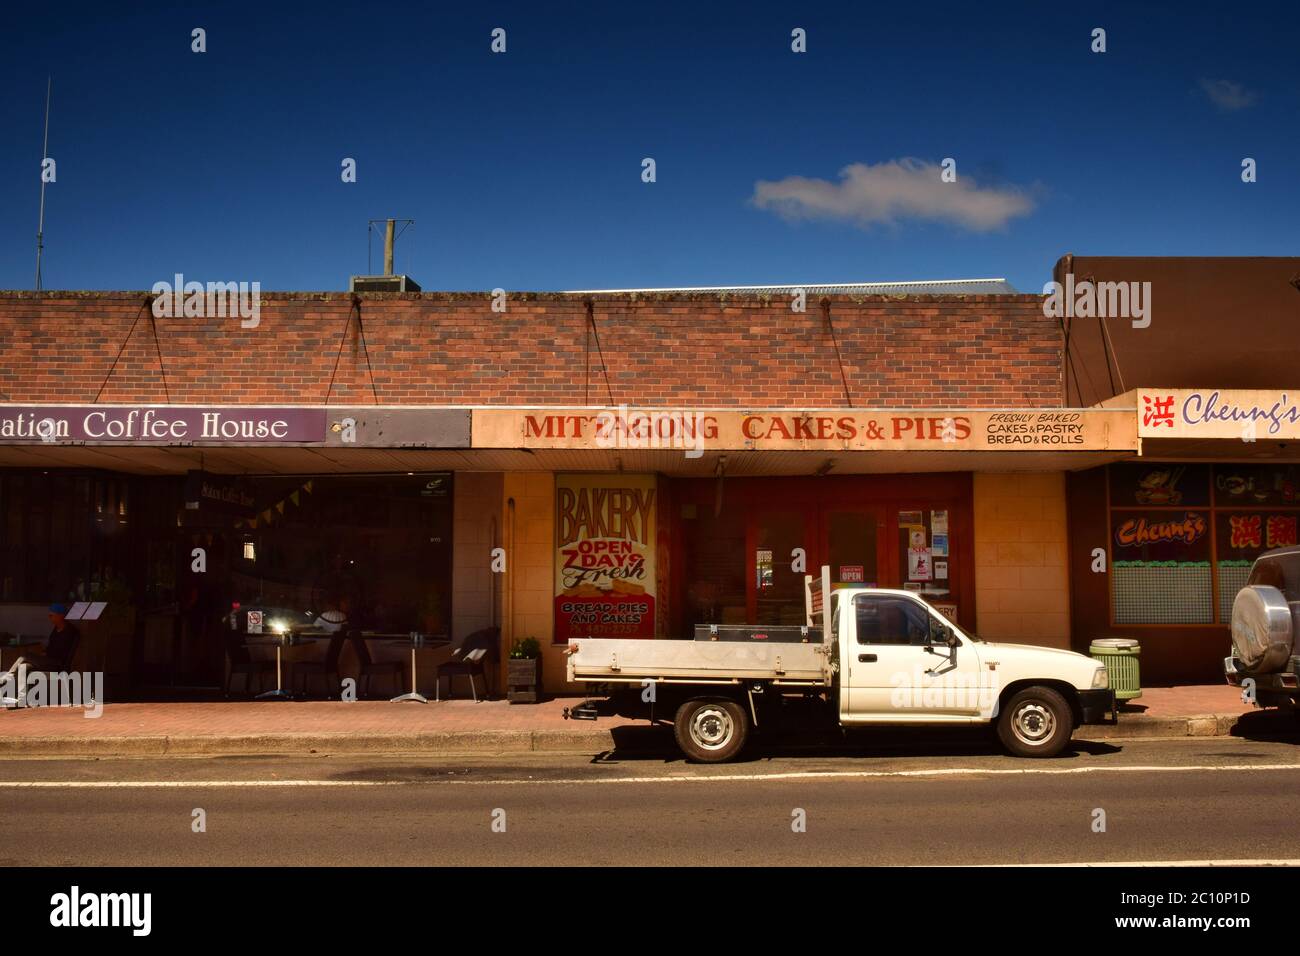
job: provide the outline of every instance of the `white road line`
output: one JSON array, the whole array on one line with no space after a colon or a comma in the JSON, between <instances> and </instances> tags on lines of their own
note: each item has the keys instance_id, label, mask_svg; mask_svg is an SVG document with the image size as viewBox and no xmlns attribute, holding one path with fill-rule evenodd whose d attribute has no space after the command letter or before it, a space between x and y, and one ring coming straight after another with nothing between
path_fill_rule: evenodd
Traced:
<instances>
[{"instance_id":1,"label":"white road line","mask_svg":"<svg viewBox=\"0 0 1300 956\"><path fill-rule=\"evenodd\" d=\"M1136 868L1151 867L1166 868L1189 867L1291 867L1300 866L1300 859L1241 859L1235 860L1213 859L1209 860L1128 861L1095 861L1085 862L993 864L993 868L1044 867L1081 867L1094 868L1117 867Z\"/></svg>"},{"instance_id":2,"label":"white road line","mask_svg":"<svg viewBox=\"0 0 1300 956\"><path fill-rule=\"evenodd\" d=\"M524 779L485 780L481 779L360 780L322 780L302 779L268 780L122 781L0 781L0 788L39 789L105 789L287 787L355 787L410 786L437 784L489 786L691 783L793 780L833 780L907 778L957 778L977 776L1018 776L1041 775L1056 776L1098 773L1166 773L1300 770L1300 763L1287 764L1094 766L1087 767L1006 769L978 768L945 768L891 771L813 771L760 774L730 774L588 778Z\"/></svg>"}]
</instances>

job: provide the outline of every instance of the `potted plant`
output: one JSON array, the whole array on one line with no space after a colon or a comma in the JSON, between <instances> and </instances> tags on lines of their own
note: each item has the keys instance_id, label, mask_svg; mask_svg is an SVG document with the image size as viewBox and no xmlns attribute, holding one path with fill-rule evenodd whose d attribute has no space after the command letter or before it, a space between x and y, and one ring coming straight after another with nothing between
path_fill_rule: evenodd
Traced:
<instances>
[{"instance_id":1,"label":"potted plant","mask_svg":"<svg viewBox=\"0 0 1300 956\"><path fill-rule=\"evenodd\" d=\"M541 681L540 643L533 637L515 640L508 654L507 695L510 703L536 703L538 699L538 691Z\"/></svg>"}]
</instances>

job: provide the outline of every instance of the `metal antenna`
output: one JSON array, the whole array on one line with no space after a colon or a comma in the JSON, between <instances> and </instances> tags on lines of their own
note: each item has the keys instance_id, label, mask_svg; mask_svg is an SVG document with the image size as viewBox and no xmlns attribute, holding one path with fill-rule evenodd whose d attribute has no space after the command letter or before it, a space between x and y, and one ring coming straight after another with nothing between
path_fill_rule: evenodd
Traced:
<instances>
[{"instance_id":1,"label":"metal antenna","mask_svg":"<svg viewBox=\"0 0 1300 956\"><path fill-rule=\"evenodd\" d=\"M52 77L47 77L47 98L45 116L44 139L41 164L42 168L40 202L40 209L38 225L37 245L36 280L36 291L42 291L42 280L41 263L43 248L43 228L46 180L44 174L44 163L48 156L48 139L50 104L52 89Z\"/></svg>"}]
</instances>

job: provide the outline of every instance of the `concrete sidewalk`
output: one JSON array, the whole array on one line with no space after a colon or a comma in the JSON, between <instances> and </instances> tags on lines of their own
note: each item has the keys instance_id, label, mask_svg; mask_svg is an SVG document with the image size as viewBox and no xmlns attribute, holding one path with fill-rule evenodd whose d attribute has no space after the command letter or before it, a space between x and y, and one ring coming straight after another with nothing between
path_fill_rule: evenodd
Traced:
<instances>
[{"instance_id":1,"label":"concrete sidewalk","mask_svg":"<svg viewBox=\"0 0 1300 956\"><path fill-rule=\"evenodd\" d=\"M562 711L582 698L559 698L532 705L456 700L425 704L360 701L130 703L106 704L99 718L87 719L81 709L45 708L0 711L0 756L151 755L171 754L411 752L476 755L534 752L598 753L616 749L621 739L649 739L646 722L608 716L596 722L564 721ZM1253 713L1233 687L1217 685L1147 689L1138 701L1122 710L1118 725L1086 726L1075 733L1077 739L1108 740L1141 737L1219 736L1236 733L1282 736L1294 733L1294 720L1289 714Z\"/></svg>"}]
</instances>

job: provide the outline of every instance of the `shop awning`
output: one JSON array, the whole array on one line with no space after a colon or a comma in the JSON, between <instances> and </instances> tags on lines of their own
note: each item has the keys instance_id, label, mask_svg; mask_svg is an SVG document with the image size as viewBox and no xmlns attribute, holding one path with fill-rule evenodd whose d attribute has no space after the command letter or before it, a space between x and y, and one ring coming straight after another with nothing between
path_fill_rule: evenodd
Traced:
<instances>
[{"instance_id":1,"label":"shop awning","mask_svg":"<svg viewBox=\"0 0 1300 956\"><path fill-rule=\"evenodd\" d=\"M83 467L147 474L177 474L192 470L241 474L367 473L440 470L491 471L628 471L700 476L846 474L969 471L1054 471L1082 469L1134 456L1139 449L1134 409L1092 408L755 409L586 407L371 407L37 406L0 405L0 466L35 468Z\"/></svg>"}]
</instances>

